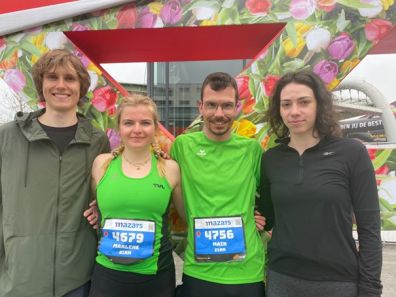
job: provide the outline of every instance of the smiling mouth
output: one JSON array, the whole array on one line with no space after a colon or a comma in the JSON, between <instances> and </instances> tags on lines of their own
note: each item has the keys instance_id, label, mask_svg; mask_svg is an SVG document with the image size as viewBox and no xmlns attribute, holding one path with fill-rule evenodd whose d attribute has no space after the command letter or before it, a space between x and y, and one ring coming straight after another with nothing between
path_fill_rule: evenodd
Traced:
<instances>
[{"instance_id":1,"label":"smiling mouth","mask_svg":"<svg viewBox=\"0 0 396 297\"><path fill-rule=\"evenodd\" d=\"M68 94L52 93L53 96L59 98L67 98L71 95Z\"/></svg>"},{"instance_id":2,"label":"smiling mouth","mask_svg":"<svg viewBox=\"0 0 396 297\"><path fill-rule=\"evenodd\" d=\"M211 121L212 124L217 125L224 125L228 123L228 121Z\"/></svg>"}]
</instances>

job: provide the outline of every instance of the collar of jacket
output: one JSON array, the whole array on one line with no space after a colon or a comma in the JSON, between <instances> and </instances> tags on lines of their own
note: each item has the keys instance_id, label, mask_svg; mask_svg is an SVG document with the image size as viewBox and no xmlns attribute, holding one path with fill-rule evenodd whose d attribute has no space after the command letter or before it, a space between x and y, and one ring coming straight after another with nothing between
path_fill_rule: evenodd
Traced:
<instances>
[{"instance_id":1,"label":"collar of jacket","mask_svg":"<svg viewBox=\"0 0 396 297\"><path fill-rule=\"evenodd\" d=\"M325 136L320 139L319 143L318 143L312 147L309 148L309 150L316 150L327 144L328 143L338 138L335 136ZM290 137L286 137L284 138L276 139L275 142L276 143L281 147L286 150L295 150L288 146L288 145L290 141Z\"/></svg>"},{"instance_id":2,"label":"collar of jacket","mask_svg":"<svg viewBox=\"0 0 396 297\"><path fill-rule=\"evenodd\" d=\"M26 138L30 142L46 139L50 139L46 133L42 128L38 121L38 117L45 113L45 108L32 112L28 113L18 112L15 116L15 122L19 127L22 133ZM83 143L88 144L91 142L92 130L92 126L89 121L83 114L77 113L78 120L78 124L75 136L71 143Z\"/></svg>"}]
</instances>

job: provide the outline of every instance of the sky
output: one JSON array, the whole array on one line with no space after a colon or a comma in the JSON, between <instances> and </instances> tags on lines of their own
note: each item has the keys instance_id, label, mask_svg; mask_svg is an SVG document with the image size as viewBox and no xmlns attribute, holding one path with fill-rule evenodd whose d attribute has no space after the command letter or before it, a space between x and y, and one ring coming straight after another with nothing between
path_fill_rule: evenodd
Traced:
<instances>
[{"instance_id":1,"label":"sky","mask_svg":"<svg viewBox=\"0 0 396 297\"><path fill-rule=\"evenodd\" d=\"M352 79L366 81L374 86L387 98L388 102L396 101L396 54L383 54L381 55L369 55L365 57L345 79L345 81ZM147 74L146 63L127 63L123 64L101 64L119 83L125 83L146 84L146 76Z\"/></svg>"},{"instance_id":2,"label":"sky","mask_svg":"<svg viewBox=\"0 0 396 297\"><path fill-rule=\"evenodd\" d=\"M357 79L366 81L376 87L385 97L389 102L396 101L396 54L383 54L381 55L367 55L351 72L344 80Z\"/></svg>"}]
</instances>

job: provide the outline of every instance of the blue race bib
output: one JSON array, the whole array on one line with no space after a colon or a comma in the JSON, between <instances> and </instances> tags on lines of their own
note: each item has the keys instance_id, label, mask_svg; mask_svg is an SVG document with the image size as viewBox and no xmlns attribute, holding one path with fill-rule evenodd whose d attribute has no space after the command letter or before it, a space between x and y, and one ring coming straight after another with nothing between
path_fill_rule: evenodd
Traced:
<instances>
[{"instance_id":1,"label":"blue race bib","mask_svg":"<svg viewBox=\"0 0 396 297\"><path fill-rule=\"evenodd\" d=\"M124 219L106 219L103 227L101 230L102 237L99 243L99 252L108 257L112 262L122 264L131 264L135 262L143 260L152 256L154 252L155 232L155 224L153 221Z\"/></svg>"},{"instance_id":2,"label":"blue race bib","mask_svg":"<svg viewBox=\"0 0 396 297\"><path fill-rule=\"evenodd\" d=\"M232 217L197 218L194 218L194 231L195 253L195 258L197 262L217 262L240 261L244 259L246 255L246 250L244 230L243 221L241 216L234 216Z\"/></svg>"}]
</instances>

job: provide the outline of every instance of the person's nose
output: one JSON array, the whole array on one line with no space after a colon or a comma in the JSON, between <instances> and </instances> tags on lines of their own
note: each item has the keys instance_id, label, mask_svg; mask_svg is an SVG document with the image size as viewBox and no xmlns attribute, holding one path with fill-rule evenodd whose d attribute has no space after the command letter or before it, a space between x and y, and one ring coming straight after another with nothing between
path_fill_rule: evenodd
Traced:
<instances>
[{"instance_id":1,"label":"person's nose","mask_svg":"<svg viewBox=\"0 0 396 297\"><path fill-rule=\"evenodd\" d=\"M222 107L220 104L216 107L214 115L217 116L221 117L224 116L224 112Z\"/></svg>"},{"instance_id":2,"label":"person's nose","mask_svg":"<svg viewBox=\"0 0 396 297\"><path fill-rule=\"evenodd\" d=\"M63 78L59 78L57 81L56 87L59 89L65 89L66 87L66 82Z\"/></svg>"},{"instance_id":3,"label":"person's nose","mask_svg":"<svg viewBox=\"0 0 396 297\"><path fill-rule=\"evenodd\" d=\"M294 102L291 106L291 110L290 111L291 115L298 115L300 112L300 108L299 110L298 104L294 104Z\"/></svg>"},{"instance_id":4,"label":"person's nose","mask_svg":"<svg viewBox=\"0 0 396 297\"><path fill-rule=\"evenodd\" d=\"M141 125L138 123L136 123L136 124L132 126L132 132L136 134L137 134L141 133L142 129Z\"/></svg>"}]
</instances>

